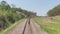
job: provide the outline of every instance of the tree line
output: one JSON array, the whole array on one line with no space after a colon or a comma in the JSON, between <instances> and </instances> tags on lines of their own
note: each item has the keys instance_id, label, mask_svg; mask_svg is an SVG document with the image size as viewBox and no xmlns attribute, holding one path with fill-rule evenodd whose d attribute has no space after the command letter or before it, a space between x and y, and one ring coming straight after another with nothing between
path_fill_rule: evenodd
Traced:
<instances>
[{"instance_id":1,"label":"tree line","mask_svg":"<svg viewBox=\"0 0 60 34\"><path fill-rule=\"evenodd\" d=\"M52 9L50 10L49 10L47 14L49 15L47 16L55 16L60 15L60 4L56 6Z\"/></svg>"},{"instance_id":2,"label":"tree line","mask_svg":"<svg viewBox=\"0 0 60 34\"><path fill-rule=\"evenodd\" d=\"M4 29L8 28L11 24L13 24L17 21L23 18L26 18L30 15L36 16L36 13L31 11L26 10L12 6L12 7L5 1L1 1L0 4L0 32L3 28Z\"/></svg>"}]
</instances>

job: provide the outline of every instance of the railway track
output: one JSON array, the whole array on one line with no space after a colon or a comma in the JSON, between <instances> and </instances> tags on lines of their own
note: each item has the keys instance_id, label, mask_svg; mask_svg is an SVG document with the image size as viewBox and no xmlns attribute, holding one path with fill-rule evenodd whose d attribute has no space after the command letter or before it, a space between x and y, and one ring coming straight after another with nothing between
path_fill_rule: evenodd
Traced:
<instances>
[{"instance_id":1,"label":"railway track","mask_svg":"<svg viewBox=\"0 0 60 34\"><path fill-rule=\"evenodd\" d=\"M32 19L28 19L23 22L17 25L15 25L17 26L6 34L47 34L47 32L43 31L37 23L35 23Z\"/></svg>"},{"instance_id":2,"label":"railway track","mask_svg":"<svg viewBox=\"0 0 60 34\"><path fill-rule=\"evenodd\" d=\"M27 20L24 27L22 34L27 34L25 33L32 34L33 34L32 27L31 29L30 19L27 19ZM27 30L27 28L28 26L29 28L28 29L30 30ZM26 31L27 31L27 32L26 33Z\"/></svg>"}]
</instances>

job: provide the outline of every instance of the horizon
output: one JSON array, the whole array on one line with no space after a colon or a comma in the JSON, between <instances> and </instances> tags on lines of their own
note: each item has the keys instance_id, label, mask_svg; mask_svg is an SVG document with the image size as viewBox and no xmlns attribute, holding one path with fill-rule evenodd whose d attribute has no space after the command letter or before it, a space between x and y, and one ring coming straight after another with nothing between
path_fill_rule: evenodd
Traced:
<instances>
[{"instance_id":1,"label":"horizon","mask_svg":"<svg viewBox=\"0 0 60 34\"><path fill-rule=\"evenodd\" d=\"M5 1L9 4L11 4L9 5L13 4L17 7L30 11L36 12L38 16L47 16L47 12L51 9L60 4L60 0L17 0L19 1L15 0L4 0ZM0 0L0 2L3 1L3 0Z\"/></svg>"}]
</instances>

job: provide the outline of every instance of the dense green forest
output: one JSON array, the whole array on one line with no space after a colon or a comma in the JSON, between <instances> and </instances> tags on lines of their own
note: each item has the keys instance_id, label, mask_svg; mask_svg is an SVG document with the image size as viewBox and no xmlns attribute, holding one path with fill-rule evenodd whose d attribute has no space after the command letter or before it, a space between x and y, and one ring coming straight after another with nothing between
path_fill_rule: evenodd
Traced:
<instances>
[{"instance_id":1,"label":"dense green forest","mask_svg":"<svg viewBox=\"0 0 60 34\"><path fill-rule=\"evenodd\" d=\"M58 5L52 9L48 11L48 14L47 12L48 16L55 16L60 15L60 4Z\"/></svg>"},{"instance_id":2,"label":"dense green forest","mask_svg":"<svg viewBox=\"0 0 60 34\"><path fill-rule=\"evenodd\" d=\"M17 21L23 18L27 18L29 15L33 15L36 16L36 13L31 11L26 10L12 6L12 7L5 1L1 1L0 4L0 31L7 28L12 24L13 24Z\"/></svg>"}]
</instances>

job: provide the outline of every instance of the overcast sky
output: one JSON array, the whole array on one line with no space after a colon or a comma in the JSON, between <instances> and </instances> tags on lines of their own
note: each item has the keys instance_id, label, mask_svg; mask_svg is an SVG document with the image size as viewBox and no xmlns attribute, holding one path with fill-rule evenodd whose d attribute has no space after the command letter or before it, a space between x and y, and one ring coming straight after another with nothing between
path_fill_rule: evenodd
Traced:
<instances>
[{"instance_id":1,"label":"overcast sky","mask_svg":"<svg viewBox=\"0 0 60 34\"><path fill-rule=\"evenodd\" d=\"M12 4L16 5L16 6L27 10L36 12L38 14L36 15L43 16L47 15L47 12L51 9L59 4L60 4L60 0L3 0L5 1L11 5ZM2 0L0 0L1 3Z\"/></svg>"}]
</instances>

